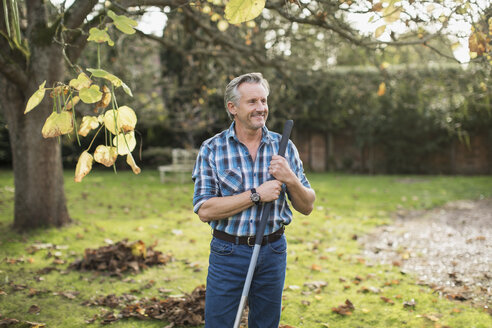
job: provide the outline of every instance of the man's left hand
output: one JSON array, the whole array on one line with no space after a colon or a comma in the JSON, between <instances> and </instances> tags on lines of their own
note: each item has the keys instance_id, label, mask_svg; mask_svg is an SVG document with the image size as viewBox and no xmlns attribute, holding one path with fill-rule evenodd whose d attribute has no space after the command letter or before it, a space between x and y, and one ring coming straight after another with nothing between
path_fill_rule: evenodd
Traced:
<instances>
[{"instance_id":1,"label":"man's left hand","mask_svg":"<svg viewBox=\"0 0 492 328\"><path fill-rule=\"evenodd\" d=\"M287 161L284 157L277 155L273 155L270 164L269 169L269 173L279 181L283 182L287 185L295 179L297 178L291 169Z\"/></svg>"}]
</instances>

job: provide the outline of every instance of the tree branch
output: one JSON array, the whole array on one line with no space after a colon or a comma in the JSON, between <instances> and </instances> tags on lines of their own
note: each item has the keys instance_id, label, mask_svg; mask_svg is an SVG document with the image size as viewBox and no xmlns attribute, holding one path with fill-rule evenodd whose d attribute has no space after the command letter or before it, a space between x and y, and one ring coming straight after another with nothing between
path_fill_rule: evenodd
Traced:
<instances>
[{"instance_id":1,"label":"tree branch","mask_svg":"<svg viewBox=\"0 0 492 328\"><path fill-rule=\"evenodd\" d=\"M98 2L98 0L76 0L66 11L64 20L65 22L65 26L70 29L75 29L80 27L83 23L87 16L93 11L94 7Z\"/></svg>"}]
</instances>

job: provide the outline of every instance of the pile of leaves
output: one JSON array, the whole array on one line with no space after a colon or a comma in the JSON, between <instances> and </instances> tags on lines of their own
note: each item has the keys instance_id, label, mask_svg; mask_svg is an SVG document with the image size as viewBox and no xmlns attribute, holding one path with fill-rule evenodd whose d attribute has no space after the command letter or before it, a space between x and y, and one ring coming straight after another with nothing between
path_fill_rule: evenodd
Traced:
<instances>
[{"instance_id":1,"label":"pile of leaves","mask_svg":"<svg viewBox=\"0 0 492 328\"><path fill-rule=\"evenodd\" d=\"M198 286L193 290L191 294L187 294L182 297L169 297L165 299L151 298L143 298L137 301L134 296L128 295L124 295L119 297L112 295L101 297L85 303L85 305L92 306L106 306L112 308L121 308L121 310L117 315L112 311L107 312L99 317L97 316L85 322L91 323L100 318L102 324L108 324L126 318L135 318L143 320L153 319L162 320L170 322L168 327L179 326L196 326L204 323L205 295L205 286Z\"/></svg>"},{"instance_id":2,"label":"pile of leaves","mask_svg":"<svg viewBox=\"0 0 492 328\"><path fill-rule=\"evenodd\" d=\"M68 268L83 271L97 271L108 272L113 275L120 275L124 272L130 271L136 273L152 265L159 265L168 263L172 258L171 254L164 255L162 252L153 250L154 245L146 248L144 242L141 240L131 243L126 239L117 243L95 249L86 249L83 258L75 261Z\"/></svg>"}]
</instances>

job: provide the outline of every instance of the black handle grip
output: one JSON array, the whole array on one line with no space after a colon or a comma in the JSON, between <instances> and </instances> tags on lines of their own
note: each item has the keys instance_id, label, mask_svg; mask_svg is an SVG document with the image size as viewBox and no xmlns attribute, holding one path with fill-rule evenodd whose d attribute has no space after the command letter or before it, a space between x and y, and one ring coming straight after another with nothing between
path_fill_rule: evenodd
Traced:
<instances>
[{"instance_id":1,"label":"black handle grip","mask_svg":"<svg viewBox=\"0 0 492 328\"><path fill-rule=\"evenodd\" d=\"M278 155L283 156L285 155L286 148L288 143L293 126L293 120L287 120L284 125L282 136L279 147Z\"/></svg>"},{"instance_id":2,"label":"black handle grip","mask_svg":"<svg viewBox=\"0 0 492 328\"><path fill-rule=\"evenodd\" d=\"M271 210L273 202L270 202L265 204L259 226L257 232L255 240L255 244L261 245L265 230L266 226ZM293 126L293 120L287 120L284 125L282 136L279 147L278 155L283 156L285 155L286 148L288 143Z\"/></svg>"}]
</instances>

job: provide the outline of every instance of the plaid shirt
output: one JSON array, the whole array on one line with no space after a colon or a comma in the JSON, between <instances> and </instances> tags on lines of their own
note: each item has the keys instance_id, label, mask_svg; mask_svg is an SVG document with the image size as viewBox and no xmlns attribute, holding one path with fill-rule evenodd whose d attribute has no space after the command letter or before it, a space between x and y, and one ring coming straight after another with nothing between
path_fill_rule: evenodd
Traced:
<instances>
[{"instance_id":1,"label":"plaid shirt","mask_svg":"<svg viewBox=\"0 0 492 328\"><path fill-rule=\"evenodd\" d=\"M201 146L192 175L195 185L193 201L194 212L197 213L201 205L207 200L213 197L220 197L236 195L257 187L273 177L267 172L272 156L278 152L281 135L270 131L265 127L263 127L262 139L258 148L255 163L249 153L247 147L238 140L234 128L234 121L228 129L205 141ZM259 206L255 205L229 218L208 222L212 228L237 236L254 236L265 205L261 202ZM282 191L279 198L275 201L265 231L265 235L271 234L292 221L292 213L286 199L286 193ZM289 140L285 155L290 167L304 186L310 188L310 185L304 174L302 162L293 143ZM287 196L290 197L288 189Z\"/></svg>"}]
</instances>

